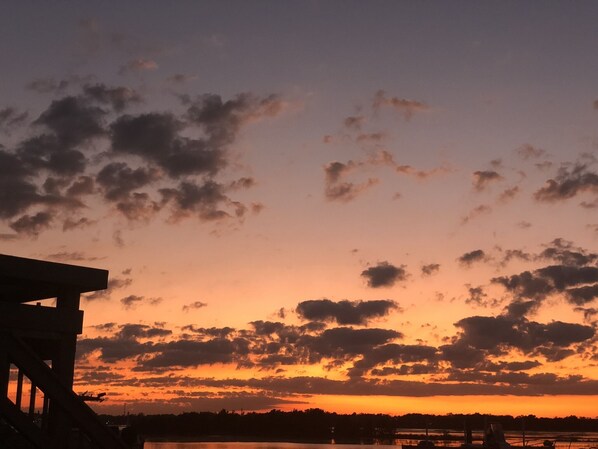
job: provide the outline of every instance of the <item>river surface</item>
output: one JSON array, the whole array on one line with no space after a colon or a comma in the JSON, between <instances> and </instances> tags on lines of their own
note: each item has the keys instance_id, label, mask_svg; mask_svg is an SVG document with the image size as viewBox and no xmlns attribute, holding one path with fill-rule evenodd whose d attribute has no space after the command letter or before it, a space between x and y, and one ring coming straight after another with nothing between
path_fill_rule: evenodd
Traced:
<instances>
[{"instance_id":1,"label":"river surface","mask_svg":"<svg viewBox=\"0 0 598 449\"><path fill-rule=\"evenodd\" d=\"M143 449L331 449L334 445L341 449L396 449L403 444L417 444L417 441L407 438L395 439L393 444L344 444L298 443L276 442L146 442ZM598 449L598 433L567 432L531 432L526 435L526 446L537 449L541 449L544 440L555 442L556 449ZM520 446L522 442L522 434L507 432L505 437L509 443ZM460 445L460 441L435 441L436 446L442 448L454 448Z\"/></svg>"}]
</instances>

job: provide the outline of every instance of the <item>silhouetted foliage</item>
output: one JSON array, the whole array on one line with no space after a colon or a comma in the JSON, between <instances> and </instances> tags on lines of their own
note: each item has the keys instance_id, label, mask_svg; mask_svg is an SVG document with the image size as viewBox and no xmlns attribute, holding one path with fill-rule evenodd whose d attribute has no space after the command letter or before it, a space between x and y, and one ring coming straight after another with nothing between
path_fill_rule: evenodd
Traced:
<instances>
[{"instance_id":1,"label":"silhouetted foliage","mask_svg":"<svg viewBox=\"0 0 598 449\"><path fill-rule=\"evenodd\" d=\"M400 416L392 416L384 414L341 414L326 412L318 408L301 411L284 412L276 409L266 413L239 413L222 410L217 413L208 412L154 415L105 416L106 420L115 423L129 423L142 434L149 437L170 437L193 438L211 440L274 440L328 442L332 437L338 442L353 442L360 441L366 443L392 438L399 433L404 433L406 429L423 429L427 426L431 429L462 430L466 422L471 429L482 430L486 422L495 421L500 422L506 431L520 431L524 422L526 431L595 432L598 428L598 418L588 418L572 416L561 418L541 418L531 415L514 417L509 415L456 414L440 415L408 414Z\"/></svg>"}]
</instances>

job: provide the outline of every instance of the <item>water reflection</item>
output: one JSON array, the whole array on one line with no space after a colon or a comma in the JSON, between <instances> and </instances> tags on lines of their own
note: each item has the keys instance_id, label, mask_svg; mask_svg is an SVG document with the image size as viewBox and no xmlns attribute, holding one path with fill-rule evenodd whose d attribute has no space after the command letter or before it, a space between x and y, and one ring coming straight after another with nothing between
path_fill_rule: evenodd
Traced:
<instances>
[{"instance_id":1,"label":"water reflection","mask_svg":"<svg viewBox=\"0 0 598 449\"><path fill-rule=\"evenodd\" d=\"M145 442L145 449L331 449L329 444L315 443L262 442ZM526 447L539 449L542 445L543 439L557 440L556 449L587 449L591 448L598 449L598 433L565 433L531 432L527 434L528 440ZM398 440L393 444L336 444L344 449L397 449L402 444L409 444L414 442L406 439ZM437 446L451 448L460 447L460 441L437 441ZM512 444L521 444L521 436L510 432L506 439ZM333 439L331 444L335 444Z\"/></svg>"}]
</instances>

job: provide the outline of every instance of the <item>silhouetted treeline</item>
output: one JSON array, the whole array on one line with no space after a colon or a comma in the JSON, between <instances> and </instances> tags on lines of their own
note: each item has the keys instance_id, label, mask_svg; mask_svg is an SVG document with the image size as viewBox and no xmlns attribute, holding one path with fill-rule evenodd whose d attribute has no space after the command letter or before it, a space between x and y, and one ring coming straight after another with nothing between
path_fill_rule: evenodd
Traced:
<instances>
[{"instance_id":1,"label":"silhouetted treeline","mask_svg":"<svg viewBox=\"0 0 598 449\"><path fill-rule=\"evenodd\" d=\"M104 416L113 423L127 423L137 428L138 432L149 437L173 437L207 439L216 439L311 441L329 441L332 437L338 442L362 441L369 442L409 433L409 429L435 429L460 430L464 428L465 422L472 430L482 430L487 422L495 421L500 422L505 430L520 431L524 424L526 431L546 431L585 432L598 431L598 419L572 416L564 418L540 418L533 415L515 417L507 415L458 414L438 415L408 414L400 416L393 416L382 414L340 414L326 412L320 409L286 412L275 410L265 413L239 413L223 410L218 413L205 412L195 413L152 415Z\"/></svg>"}]
</instances>

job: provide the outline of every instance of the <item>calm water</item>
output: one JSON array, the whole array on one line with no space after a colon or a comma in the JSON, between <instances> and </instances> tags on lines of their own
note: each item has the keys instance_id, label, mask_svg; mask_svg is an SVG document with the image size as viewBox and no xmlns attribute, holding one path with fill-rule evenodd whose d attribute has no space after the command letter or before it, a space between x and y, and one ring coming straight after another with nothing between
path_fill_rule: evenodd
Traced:
<instances>
[{"instance_id":1,"label":"calm water","mask_svg":"<svg viewBox=\"0 0 598 449\"><path fill-rule=\"evenodd\" d=\"M417 441L407 439L395 440L396 445L325 444L294 443L276 442L145 442L145 449L331 449L336 446L340 449L396 449L402 444L417 444ZM556 449L586 449L591 448L598 449L598 433L566 433L530 432L527 436L527 444L531 448L541 448L544 439L557 440ZM506 433L507 440L512 444L521 444L521 434ZM458 447L460 442L449 441L451 442L437 442L436 445L440 447Z\"/></svg>"}]
</instances>

